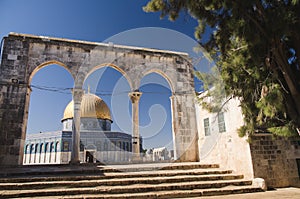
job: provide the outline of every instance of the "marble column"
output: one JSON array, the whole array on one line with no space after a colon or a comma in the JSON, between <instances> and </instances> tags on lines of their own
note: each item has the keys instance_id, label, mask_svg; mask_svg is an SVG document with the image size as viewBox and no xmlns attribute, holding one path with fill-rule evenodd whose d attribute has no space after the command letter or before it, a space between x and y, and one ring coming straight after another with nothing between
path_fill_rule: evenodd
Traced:
<instances>
[{"instance_id":1,"label":"marble column","mask_svg":"<svg viewBox=\"0 0 300 199\"><path fill-rule=\"evenodd\" d=\"M171 97L170 95L171 108L172 124L172 132L173 142L174 156L174 160L177 160L179 158L177 154L178 147L176 146L178 146L176 137L177 127L178 126L177 122L175 118L177 117L176 100L176 98L173 94Z\"/></svg>"},{"instance_id":2,"label":"marble column","mask_svg":"<svg viewBox=\"0 0 300 199\"><path fill-rule=\"evenodd\" d=\"M139 101L142 94L141 92L135 91L128 94L131 100L132 104L132 160L135 161L139 161L140 159L140 143L139 124Z\"/></svg>"},{"instance_id":3,"label":"marble column","mask_svg":"<svg viewBox=\"0 0 300 199\"><path fill-rule=\"evenodd\" d=\"M73 118L72 133L72 143L71 162L69 163L74 164L79 164L80 162L80 158L79 154L80 150L80 110L82 97L84 93L85 92L81 89L78 89L74 88L73 91L74 112Z\"/></svg>"}]
</instances>

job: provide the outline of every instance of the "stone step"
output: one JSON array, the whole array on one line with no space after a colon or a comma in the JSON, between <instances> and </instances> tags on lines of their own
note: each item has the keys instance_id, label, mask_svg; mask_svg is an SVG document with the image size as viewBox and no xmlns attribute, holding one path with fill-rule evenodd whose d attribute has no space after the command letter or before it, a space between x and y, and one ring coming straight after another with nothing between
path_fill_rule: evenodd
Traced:
<instances>
[{"instance_id":1,"label":"stone step","mask_svg":"<svg viewBox=\"0 0 300 199\"><path fill-rule=\"evenodd\" d=\"M168 170L178 170L201 169L208 169L219 168L219 165L215 164L210 164L188 163L162 163L158 164L141 164L137 165L133 164L129 165L109 165L107 166L90 164L77 166L63 165L41 165L21 166L17 168L1 168L0 177L26 176L43 175L54 175L87 174L100 174L114 172L136 172L145 171Z\"/></svg>"},{"instance_id":2,"label":"stone step","mask_svg":"<svg viewBox=\"0 0 300 199\"><path fill-rule=\"evenodd\" d=\"M0 198L18 198L22 197L43 198L141 198L173 198L177 197L188 198L196 196L225 194L251 192L261 191L261 188L251 186L252 180L243 180L243 175L235 174L230 170L219 169L219 165L211 164L204 165L199 163L164 163L162 164L117 165L108 165L110 166L87 164L89 165L75 165L29 166L0 170L0 177L2 173L5 178L0 178Z\"/></svg>"},{"instance_id":3,"label":"stone step","mask_svg":"<svg viewBox=\"0 0 300 199\"><path fill-rule=\"evenodd\" d=\"M73 188L65 187L55 188L24 190L6 190L0 191L1 198L31 197L42 196L55 196L74 195L101 194L111 194L109 195L118 194L139 193L143 193L150 192L155 193L163 191L171 191L176 192L185 190L204 189L216 189L222 188L228 186L248 186L252 184L252 181L246 180L220 180L216 181L184 182L170 183L154 184L135 184L124 186L103 186L84 188Z\"/></svg>"},{"instance_id":4,"label":"stone step","mask_svg":"<svg viewBox=\"0 0 300 199\"><path fill-rule=\"evenodd\" d=\"M261 188L250 186L241 186L243 187L235 186L226 187L215 189L214 188L210 189L205 189L183 190L178 190L151 192L142 193L112 194L94 194L74 195L54 196L32 197L35 199L91 199L146 199L144 198L151 199L158 199L181 198L187 198L187 199L195 197L208 196L221 195L238 194L247 193L262 192Z\"/></svg>"},{"instance_id":5,"label":"stone step","mask_svg":"<svg viewBox=\"0 0 300 199\"><path fill-rule=\"evenodd\" d=\"M153 164L131 165L130 166L122 165L115 165L112 167L108 168L107 167L105 171L109 171L109 170L113 172L117 171L126 172L148 171L165 170L179 170L198 169L206 169L219 168L219 165L217 164L203 164L190 162L190 163L175 163Z\"/></svg>"},{"instance_id":6,"label":"stone step","mask_svg":"<svg viewBox=\"0 0 300 199\"><path fill-rule=\"evenodd\" d=\"M134 178L139 177L143 178L150 177L161 177L166 176L164 177L187 175L210 175L231 174L233 170L210 169L191 169L189 170L158 170L154 172L153 171L133 172L114 172L102 173L98 175L88 175L84 174L78 175L72 175L52 176L54 175L46 176L31 176L31 175L24 177L18 177L0 178L0 183L14 183L33 182L38 181L36 182L53 181L68 181L91 180L103 179L122 178Z\"/></svg>"},{"instance_id":7,"label":"stone step","mask_svg":"<svg viewBox=\"0 0 300 199\"><path fill-rule=\"evenodd\" d=\"M114 186L138 184L154 184L169 183L190 182L209 181L226 180L230 180L243 179L243 175L224 174L220 175L191 175L171 176L149 177L142 177L138 176L131 178L126 178L100 179L89 180L71 181L46 181L42 182L40 181L20 183L0 183L0 190L19 190L32 189L33 186L36 189L41 189L58 187L66 187L70 188L79 187L86 187L109 186Z\"/></svg>"}]
</instances>

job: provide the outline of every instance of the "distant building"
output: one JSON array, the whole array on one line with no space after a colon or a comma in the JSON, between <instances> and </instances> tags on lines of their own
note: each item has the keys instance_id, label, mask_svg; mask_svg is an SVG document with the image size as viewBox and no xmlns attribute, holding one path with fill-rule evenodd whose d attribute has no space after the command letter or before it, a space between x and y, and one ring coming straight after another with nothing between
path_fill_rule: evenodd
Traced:
<instances>
[{"instance_id":1,"label":"distant building","mask_svg":"<svg viewBox=\"0 0 300 199\"><path fill-rule=\"evenodd\" d=\"M154 148L153 151L153 161L158 161L167 160L171 159L169 157L169 153L166 147L163 147L159 148Z\"/></svg>"},{"instance_id":2,"label":"distant building","mask_svg":"<svg viewBox=\"0 0 300 199\"><path fill-rule=\"evenodd\" d=\"M80 158L81 162L125 162L130 161L132 148L132 136L128 134L120 132L111 132L111 124L112 122L109 108L101 98L93 94L88 93L84 95L81 104L81 115L80 138ZM73 112L73 100L66 106L62 122L62 131L37 133L38 134L28 134L25 143L23 164L27 165L36 164L68 164L71 158L72 140ZM142 150L142 139L140 139L140 147Z\"/></svg>"},{"instance_id":3,"label":"distant building","mask_svg":"<svg viewBox=\"0 0 300 199\"><path fill-rule=\"evenodd\" d=\"M165 147L162 147L158 148L152 148L147 150L146 152L143 160L146 162L157 162L162 161L171 160L170 154L167 148Z\"/></svg>"}]
</instances>

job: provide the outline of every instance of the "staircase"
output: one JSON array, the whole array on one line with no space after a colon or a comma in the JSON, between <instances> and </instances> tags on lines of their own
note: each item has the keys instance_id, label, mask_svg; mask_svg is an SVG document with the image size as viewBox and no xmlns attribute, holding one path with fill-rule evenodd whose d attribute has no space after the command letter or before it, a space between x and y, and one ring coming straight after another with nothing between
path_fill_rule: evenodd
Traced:
<instances>
[{"instance_id":1,"label":"staircase","mask_svg":"<svg viewBox=\"0 0 300 199\"><path fill-rule=\"evenodd\" d=\"M149 164L108 166L90 165L70 166L66 165L54 166L25 166L13 169L9 168L0 170L0 198L70 198L74 199L79 198L108 198L112 199L123 198L132 198L136 199L141 198L187 198L203 196L220 195L240 193L246 193L262 191L261 188L252 186L252 181L243 179L243 175L235 174L229 170L221 170L217 164L205 165L197 163L174 163L172 164Z\"/></svg>"}]
</instances>

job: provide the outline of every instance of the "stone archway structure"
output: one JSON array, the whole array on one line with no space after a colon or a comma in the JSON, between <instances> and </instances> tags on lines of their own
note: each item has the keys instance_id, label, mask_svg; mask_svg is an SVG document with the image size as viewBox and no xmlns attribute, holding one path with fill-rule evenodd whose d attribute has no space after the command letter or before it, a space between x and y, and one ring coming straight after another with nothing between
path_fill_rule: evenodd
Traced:
<instances>
[{"instance_id":1,"label":"stone archway structure","mask_svg":"<svg viewBox=\"0 0 300 199\"><path fill-rule=\"evenodd\" d=\"M80 106L83 93L82 86L86 77L96 69L106 65L119 71L125 76L129 83L132 91L129 95L132 102L133 116L133 143L139 140L138 109L138 103L142 93L138 91L141 78L150 73L154 72L162 75L168 82L172 91L171 101L173 138L174 144L175 159L182 161L199 161L198 148L198 141L194 100L194 92L193 69L189 56L185 53L126 46L119 45L81 41L13 33L10 33L4 40L0 71L0 165L15 165L22 164L25 137L27 124L30 95L30 84L32 76L42 67L53 63L62 66L68 70L74 79L73 97L74 103L74 114L73 141L72 161L79 161L79 142ZM134 152L138 153L138 146Z\"/></svg>"}]
</instances>

